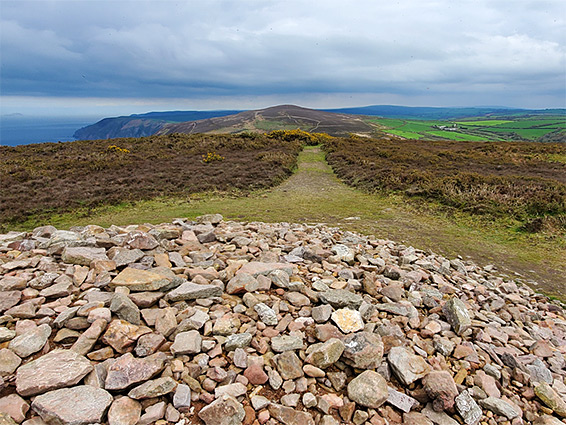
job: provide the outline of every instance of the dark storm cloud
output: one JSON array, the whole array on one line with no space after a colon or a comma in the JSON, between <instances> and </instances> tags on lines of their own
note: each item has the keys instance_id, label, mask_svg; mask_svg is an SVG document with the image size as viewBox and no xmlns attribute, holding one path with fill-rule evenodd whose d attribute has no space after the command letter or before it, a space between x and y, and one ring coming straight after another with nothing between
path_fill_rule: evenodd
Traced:
<instances>
[{"instance_id":1,"label":"dark storm cloud","mask_svg":"<svg viewBox=\"0 0 566 425\"><path fill-rule=\"evenodd\" d=\"M327 94L390 94L406 98L429 95L453 104L521 102L538 98L557 104L564 101L565 58L564 35L565 7L561 1L412 1L387 2L369 1L186 1L4 1L1 5L2 96L14 97L185 98Z\"/></svg>"}]
</instances>

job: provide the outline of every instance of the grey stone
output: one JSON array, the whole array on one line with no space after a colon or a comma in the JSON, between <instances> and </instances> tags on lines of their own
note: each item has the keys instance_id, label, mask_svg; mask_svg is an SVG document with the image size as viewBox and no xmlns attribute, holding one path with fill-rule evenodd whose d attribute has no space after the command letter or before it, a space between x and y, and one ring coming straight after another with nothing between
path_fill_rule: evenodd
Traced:
<instances>
[{"instance_id":1,"label":"grey stone","mask_svg":"<svg viewBox=\"0 0 566 425\"><path fill-rule=\"evenodd\" d=\"M471 327L471 319L468 310L463 302L457 297L453 297L448 301L445 304L443 308L443 312L453 329L456 334L461 335L465 331Z\"/></svg>"},{"instance_id":2,"label":"grey stone","mask_svg":"<svg viewBox=\"0 0 566 425\"><path fill-rule=\"evenodd\" d=\"M274 310L269 307L265 304L260 302L254 306L254 309L258 314L262 322L269 326L276 326L278 323L277 315Z\"/></svg>"},{"instance_id":3,"label":"grey stone","mask_svg":"<svg viewBox=\"0 0 566 425\"><path fill-rule=\"evenodd\" d=\"M162 377L156 379L147 381L129 391L128 396L133 399L139 400L140 399L145 399L163 396L172 392L176 389L178 383L170 377Z\"/></svg>"},{"instance_id":4,"label":"grey stone","mask_svg":"<svg viewBox=\"0 0 566 425\"><path fill-rule=\"evenodd\" d=\"M21 291L16 290L12 291L0 291L0 313L1 313L15 306L20 302L21 298Z\"/></svg>"},{"instance_id":5,"label":"grey stone","mask_svg":"<svg viewBox=\"0 0 566 425\"><path fill-rule=\"evenodd\" d=\"M299 350L303 348L303 339L293 335L283 335L281 336L273 337L271 341L271 346L273 351L278 352L291 351L295 350Z\"/></svg>"},{"instance_id":6,"label":"grey stone","mask_svg":"<svg viewBox=\"0 0 566 425\"><path fill-rule=\"evenodd\" d=\"M344 351L345 347L343 342L336 338L332 338L327 341L319 345L314 349L310 353L305 360L308 363L312 364L317 367L323 369L327 368L338 361Z\"/></svg>"},{"instance_id":7,"label":"grey stone","mask_svg":"<svg viewBox=\"0 0 566 425\"><path fill-rule=\"evenodd\" d=\"M354 250L343 244L337 244L331 247L333 253L335 253L339 260L343 261L349 264L354 264L355 254Z\"/></svg>"},{"instance_id":8,"label":"grey stone","mask_svg":"<svg viewBox=\"0 0 566 425\"><path fill-rule=\"evenodd\" d=\"M33 329L18 336L11 340L8 347L19 356L23 358L27 357L41 350L47 341L52 332L51 327L47 324L43 324Z\"/></svg>"},{"instance_id":9,"label":"grey stone","mask_svg":"<svg viewBox=\"0 0 566 425\"><path fill-rule=\"evenodd\" d=\"M0 327L0 343L4 342L9 341L16 337L16 331L14 330L9 329L5 327Z\"/></svg>"},{"instance_id":10,"label":"grey stone","mask_svg":"<svg viewBox=\"0 0 566 425\"><path fill-rule=\"evenodd\" d=\"M191 408L191 390L189 386L184 384L179 384L176 389L173 398L173 406L177 409L181 411L185 411Z\"/></svg>"},{"instance_id":11,"label":"grey stone","mask_svg":"<svg viewBox=\"0 0 566 425\"><path fill-rule=\"evenodd\" d=\"M190 282L185 282L166 295L165 299L172 302L181 301L201 299L214 297L218 297L222 295L222 290L220 287L213 285L201 285Z\"/></svg>"},{"instance_id":12,"label":"grey stone","mask_svg":"<svg viewBox=\"0 0 566 425\"><path fill-rule=\"evenodd\" d=\"M319 294L319 298L322 303L329 304L336 309L341 308L348 308L357 310L360 306L363 300L361 296L355 293L345 290L328 290L330 291L323 292Z\"/></svg>"},{"instance_id":13,"label":"grey stone","mask_svg":"<svg viewBox=\"0 0 566 425\"><path fill-rule=\"evenodd\" d=\"M461 393L455 399L456 409L467 425L474 425L478 424L481 419L483 413L481 409L473 398L467 389Z\"/></svg>"},{"instance_id":14,"label":"grey stone","mask_svg":"<svg viewBox=\"0 0 566 425\"><path fill-rule=\"evenodd\" d=\"M236 398L242 395L246 394L247 388L241 383L237 382L232 384L222 385L215 388L215 397L218 399L225 395L229 395L230 396Z\"/></svg>"},{"instance_id":15,"label":"grey stone","mask_svg":"<svg viewBox=\"0 0 566 425\"><path fill-rule=\"evenodd\" d=\"M378 334L363 331L346 336L343 340L345 348L341 358L348 364L357 369L374 369L378 368L382 360L384 348L381 338Z\"/></svg>"},{"instance_id":16,"label":"grey stone","mask_svg":"<svg viewBox=\"0 0 566 425\"><path fill-rule=\"evenodd\" d=\"M404 347L392 347L388 355L388 362L397 378L405 385L409 385L415 381L427 375L430 370L430 367L422 357L414 354Z\"/></svg>"},{"instance_id":17,"label":"grey stone","mask_svg":"<svg viewBox=\"0 0 566 425\"><path fill-rule=\"evenodd\" d=\"M112 299L110 306L110 310L117 315L117 317L135 325L140 325L140 312L137 306L127 295L119 293L115 293Z\"/></svg>"},{"instance_id":18,"label":"grey stone","mask_svg":"<svg viewBox=\"0 0 566 425\"><path fill-rule=\"evenodd\" d=\"M231 335L227 338L224 344L224 351L232 351L238 348L242 348L246 347L250 345L252 339L252 335L246 332L246 333L237 334Z\"/></svg>"},{"instance_id":19,"label":"grey stone","mask_svg":"<svg viewBox=\"0 0 566 425\"><path fill-rule=\"evenodd\" d=\"M318 323L324 323L328 321L331 315L333 310L331 306L326 304L318 306L312 308L311 313L312 318Z\"/></svg>"},{"instance_id":20,"label":"grey stone","mask_svg":"<svg viewBox=\"0 0 566 425\"><path fill-rule=\"evenodd\" d=\"M378 408L386 401L389 396L389 392L387 383L383 377L378 373L374 371L366 370L356 377L349 383L347 388L348 398L353 401L362 406L372 408Z\"/></svg>"},{"instance_id":21,"label":"grey stone","mask_svg":"<svg viewBox=\"0 0 566 425\"><path fill-rule=\"evenodd\" d=\"M490 396L488 398L480 400L479 404L484 408L491 411L497 415L504 416L511 420L519 416L520 412L510 403L498 398Z\"/></svg>"},{"instance_id":22,"label":"grey stone","mask_svg":"<svg viewBox=\"0 0 566 425\"><path fill-rule=\"evenodd\" d=\"M202 348L202 338L199 332L195 330L190 330L192 331L182 332L176 335L175 340L171 348L171 352L175 355L192 354L196 354L201 352Z\"/></svg>"},{"instance_id":23,"label":"grey stone","mask_svg":"<svg viewBox=\"0 0 566 425\"><path fill-rule=\"evenodd\" d=\"M74 264L78 265L89 266L93 260L109 260L106 254L106 248L78 247L65 247L62 254L62 261L69 264Z\"/></svg>"}]
</instances>

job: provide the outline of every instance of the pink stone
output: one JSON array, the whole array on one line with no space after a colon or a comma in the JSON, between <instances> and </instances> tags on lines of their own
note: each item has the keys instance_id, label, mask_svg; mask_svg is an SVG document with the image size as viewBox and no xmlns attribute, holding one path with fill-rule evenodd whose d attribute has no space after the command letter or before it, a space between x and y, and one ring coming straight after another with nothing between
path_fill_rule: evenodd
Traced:
<instances>
[{"instance_id":1,"label":"pink stone","mask_svg":"<svg viewBox=\"0 0 566 425\"><path fill-rule=\"evenodd\" d=\"M268 375L264 371L262 366L256 363L251 363L244 372L244 375L249 381L252 385L261 385L268 381Z\"/></svg>"}]
</instances>

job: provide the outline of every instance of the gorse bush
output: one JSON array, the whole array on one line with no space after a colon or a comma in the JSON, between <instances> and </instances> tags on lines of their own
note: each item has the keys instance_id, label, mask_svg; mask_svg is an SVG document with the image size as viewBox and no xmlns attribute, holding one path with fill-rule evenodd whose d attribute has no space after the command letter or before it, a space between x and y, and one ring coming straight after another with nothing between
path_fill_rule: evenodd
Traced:
<instances>
[{"instance_id":1,"label":"gorse bush","mask_svg":"<svg viewBox=\"0 0 566 425\"><path fill-rule=\"evenodd\" d=\"M209 163L216 161L223 161L225 158L215 152L208 152L207 154L203 155L202 154L203 162L208 164Z\"/></svg>"},{"instance_id":2,"label":"gorse bush","mask_svg":"<svg viewBox=\"0 0 566 425\"><path fill-rule=\"evenodd\" d=\"M293 130L275 130L267 133L267 137L274 139L282 140L287 141L300 141L307 145L312 146L321 144L333 138L327 134L323 133L311 133L298 129Z\"/></svg>"}]
</instances>

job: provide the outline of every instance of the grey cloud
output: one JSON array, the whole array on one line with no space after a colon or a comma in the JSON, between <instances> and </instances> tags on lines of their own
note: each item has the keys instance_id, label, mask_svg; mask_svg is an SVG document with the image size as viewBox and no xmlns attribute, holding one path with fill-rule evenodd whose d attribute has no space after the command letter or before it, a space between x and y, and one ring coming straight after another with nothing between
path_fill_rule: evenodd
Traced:
<instances>
[{"instance_id":1,"label":"grey cloud","mask_svg":"<svg viewBox=\"0 0 566 425\"><path fill-rule=\"evenodd\" d=\"M391 93L406 96L428 93L446 96L452 90L458 98L469 96L470 102L476 101L478 90L499 91L513 99L555 92L554 103L560 104L566 67L563 28L565 11L561 1L494 1L454 2L448 0L383 2L346 0L263 2L250 0L232 1L110 1L82 2L52 1L32 2L3 0L2 5L2 95L17 95L128 97L182 97L262 95L321 93Z\"/></svg>"}]
</instances>

